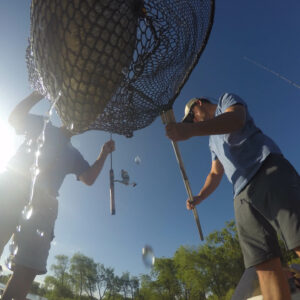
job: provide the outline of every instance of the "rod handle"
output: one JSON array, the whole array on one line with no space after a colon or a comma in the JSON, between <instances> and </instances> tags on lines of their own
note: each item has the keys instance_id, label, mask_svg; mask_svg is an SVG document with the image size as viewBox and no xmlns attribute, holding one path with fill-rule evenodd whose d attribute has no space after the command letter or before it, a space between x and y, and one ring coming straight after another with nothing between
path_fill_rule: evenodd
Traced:
<instances>
[{"instance_id":1,"label":"rod handle","mask_svg":"<svg viewBox=\"0 0 300 300\"><path fill-rule=\"evenodd\" d=\"M110 209L111 215L115 215L115 199L114 182L114 173L113 169L110 169Z\"/></svg>"}]
</instances>

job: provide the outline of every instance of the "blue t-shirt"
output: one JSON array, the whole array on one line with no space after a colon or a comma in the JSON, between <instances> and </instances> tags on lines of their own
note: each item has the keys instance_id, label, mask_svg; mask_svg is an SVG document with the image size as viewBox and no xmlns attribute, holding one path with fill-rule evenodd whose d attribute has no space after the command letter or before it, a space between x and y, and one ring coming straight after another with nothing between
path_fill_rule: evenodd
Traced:
<instances>
[{"instance_id":1,"label":"blue t-shirt","mask_svg":"<svg viewBox=\"0 0 300 300\"><path fill-rule=\"evenodd\" d=\"M230 93L226 93L220 97L215 114L217 116L225 112L225 110L231 106L238 104L242 104L246 110L246 119L244 127L237 131L228 134L216 135L211 135L209 138L209 145L212 155L212 161L217 159L222 163L226 175L228 179L233 185L234 198L243 189L259 169L263 162L270 153L281 153L279 148L272 139L263 134L261 130L257 128L248 110L247 105L239 96Z\"/></svg>"},{"instance_id":2,"label":"blue t-shirt","mask_svg":"<svg viewBox=\"0 0 300 300\"><path fill-rule=\"evenodd\" d=\"M39 168L40 172L37 178L36 185L40 188L44 190L49 194L56 197L66 175L69 174L74 174L78 177L80 175L90 167L89 163L85 160L78 150L74 148L70 141L70 138L65 135L60 128L54 126L49 122L47 125L45 132L45 143L41 150L41 154L39 158ZM31 180L30 170L34 163L35 156L35 152L37 148L37 140L43 128L43 117L31 114L28 114L22 123L23 133L25 136L25 140L9 163L8 166L8 170L25 178Z\"/></svg>"}]
</instances>

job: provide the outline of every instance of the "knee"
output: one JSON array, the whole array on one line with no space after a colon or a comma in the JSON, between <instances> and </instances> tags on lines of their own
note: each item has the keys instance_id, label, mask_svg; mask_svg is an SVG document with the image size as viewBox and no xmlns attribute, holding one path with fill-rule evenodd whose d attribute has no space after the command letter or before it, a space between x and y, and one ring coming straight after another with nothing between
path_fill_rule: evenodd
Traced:
<instances>
[{"instance_id":1,"label":"knee","mask_svg":"<svg viewBox=\"0 0 300 300\"><path fill-rule=\"evenodd\" d=\"M277 270L282 268L281 262L279 257L275 257L263 262L256 265L255 267L256 271L272 271Z\"/></svg>"}]
</instances>

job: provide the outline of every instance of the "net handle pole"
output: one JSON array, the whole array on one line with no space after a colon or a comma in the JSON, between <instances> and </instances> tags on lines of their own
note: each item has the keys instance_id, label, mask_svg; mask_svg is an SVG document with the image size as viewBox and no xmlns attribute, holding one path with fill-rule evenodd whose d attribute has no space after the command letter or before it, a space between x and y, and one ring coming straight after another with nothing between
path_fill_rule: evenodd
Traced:
<instances>
[{"instance_id":1,"label":"net handle pole","mask_svg":"<svg viewBox=\"0 0 300 300\"><path fill-rule=\"evenodd\" d=\"M109 174L110 180L110 211L111 215L115 215L115 197L114 180L114 172L112 166L112 151L110 154L110 165L111 165ZM110 133L110 140L112 140L112 133Z\"/></svg>"},{"instance_id":2,"label":"net handle pole","mask_svg":"<svg viewBox=\"0 0 300 300\"><path fill-rule=\"evenodd\" d=\"M193 195L191 189L186 172L184 166L180 151L177 143L173 141L171 141L175 154L181 173L184 183L189 199L193 199ZM176 122L176 121L173 110L171 109L161 114L162 122L165 124ZM204 239L203 234L200 223L199 217L196 208L192 209L194 217L196 223L200 238L201 241L205 240Z\"/></svg>"}]
</instances>

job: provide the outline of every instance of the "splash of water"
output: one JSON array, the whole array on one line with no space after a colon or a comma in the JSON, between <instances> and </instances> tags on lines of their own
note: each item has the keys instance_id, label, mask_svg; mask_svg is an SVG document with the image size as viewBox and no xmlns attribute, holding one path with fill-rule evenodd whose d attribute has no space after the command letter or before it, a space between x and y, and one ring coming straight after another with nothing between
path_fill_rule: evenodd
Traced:
<instances>
[{"instance_id":1,"label":"splash of water","mask_svg":"<svg viewBox=\"0 0 300 300\"><path fill-rule=\"evenodd\" d=\"M141 158L138 156L136 156L134 160L134 161L138 166L141 162Z\"/></svg>"},{"instance_id":2,"label":"splash of water","mask_svg":"<svg viewBox=\"0 0 300 300\"><path fill-rule=\"evenodd\" d=\"M147 268L152 268L155 262L155 257L154 252L151 246L147 245L146 244L142 250L142 257L144 264Z\"/></svg>"}]
</instances>

